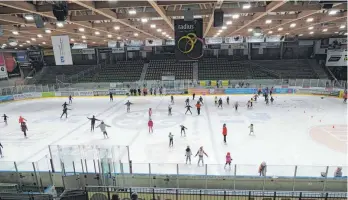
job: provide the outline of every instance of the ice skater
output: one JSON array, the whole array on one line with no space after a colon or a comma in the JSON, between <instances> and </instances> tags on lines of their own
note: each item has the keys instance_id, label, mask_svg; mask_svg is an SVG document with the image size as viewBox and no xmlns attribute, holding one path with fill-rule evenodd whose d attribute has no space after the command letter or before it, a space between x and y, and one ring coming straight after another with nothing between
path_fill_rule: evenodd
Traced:
<instances>
[{"instance_id":1,"label":"ice skater","mask_svg":"<svg viewBox=\"0 0 348 200\"><path fill-rule=\"evenodd\" d=\"M22 123L21 124L21 129L24 134L25 138L27 138L27 134L26 134L28 130L27 126L25 122L24 122Z\"/></svg>"},{"instance_id":2,"label":"ice skater","mask_svg":"<svg viewBox=\"0 0 348 200\"><path fill-rule=\"evenodd\" d=\"M204 105L202 96L200 96L199 100L202 105Z\"/></svg>"},{"instance_id":3,"label":"ice skater","mask_svg":"<svg viewBox=\"0 0 348 200\"><path fill-rule=\"evenodd\" d=\"M192 116L192 113L190 109L193 108L189 105L186 105L185 108L187 109L185 113L186 116L187 112L190 112Z\"/></svg>"},{"instance_id":4,"label":"ice skater","mask_svg":"<svg viewBox=\"0 0 348 200\"><path fill-rule=\"evenodd\" d=\"M93 131L94 133L95 122L98 121L102 121L96 118L95 117L93 114L92 118L88 118L88 116L87 119L89 119L91 122L91 133Z\"/></svg>"},{"instance_id":5,"label":"ice skater","mask_svg":"<svg viewBox=\"0 0 348 200\"><path fill-rule=\"evenodd\" d=\"M150 118L148 122L148 125L149 133L153 133L153 122L151 118Z\"/></svg>"},{"instance_id":6,"label":"ice skater","mask_svg":"<svg viewBox=\"0 0 348 200\"><path fill-rule=\"evenodd\" d=\"M267 168L266 162L262 162L260 166L259 167L258 172L260 176L266 176Z\"/></svg>"},{"instance_id":7,"label":"ice skater","mask_svg":"<svg viewBox=\"0 0 348 200\"><path fill-rule=\"evenodd\" d=\"M229 105L229 97L228 95L226 99L227 105Z\"/></svg>"},{"instance_id":8,"label":"ice skater","mask_svg":"<svg viewBox=\"0 0 348 200\"><path fill-rule=\"evenodd\" d=\"M219 107L224 108L222 106L222 102L223 104L221 97L218 101L218 109Z\"/></svg>"},{"instance_id":9,"label":"ice skater","mask_svg":"<svg viewBox=\"0 0 348 200\"><path fill-rule=\"evenodd\" d=\"M3 147L1 143L0 144L0 156L1 158L4 157L2 151Z\"/></svg>"},{"instance_id":10,"label":"ice skater","mask_svg":"<svg viewBox=\"0 0 348 200\"><path fill-rule=\"evenodd\" d=\"M188 97L185 101L187 107L188 104L189 106L189 101L190 101Z\"/></svg>"},{"instance_id":11,"label":"ice skater","mask_svg":"<svg viewBox=\"0 0 348 200\"><path fill-rule=\"evenodd\" d=\"M192 97L193 99L192 100L196 99L195 98L196 94L194 93L193 92Z\"/></svg>"},{"instance_id":12,"label":"ice skater","mask_svg":"<svg viewBox=\"0 0 348 200\"><path fill-rule=\"evenodd\" d=\"M254 96L254 100L256 103L258 96L256 93Z\"/></svg>"},{"instance_id":13,"label":"ice skater","mask_svg":"<svg viewBox=\"0 0 348 200\"><path fill-rule=\"evenodd\" d=\"M173 136L175 136L171 134L171 131L168 136L169 138L169 147L173 147Z\"/></svg>"},{"instance_id":14,"label":"ice skater","mask_svg":"<svg viewBox=\"0 0 348 200\"><path fill-rule=\"evenodd\" d=\"M68 108L66 107L70 105L66 103L68 102L64 102L63 106L62 104L64 110L64 108Z\"/></svg>"},{"instance_id":15,"label":"ice skater","mask_svg":"<svg viewBox=\"0 0 348 200\"><path fill-rule=\"evenodd\" d=\"M96 128L98 128L99 127L103 134L104 138L105 140L105 138L109 138L106 130L106 127L112 127L106 124L102 121L101 122Z\"/></svg>"},{"instance_id":16,"label":"ice skater","mask_svg":"<svg viewBox=\"0 0 348 200\"><path fill-rule=\"evenodd\" d=\"M7 125L7 120L9 117L5 114L1 117L3 117L5 125Z\"/></svg>"},{"instance_id":17,"label":"ice skater","mask_svg":"<svg viewBox=\"0 0 348 200\"><path fill-rule=\"evenodd\" d=\"M128 100L125 104L127 107L127 112L130 112L130 105L132 104L134 103L132 103Z\"/></svg>"},{"instance_id":18,"label":"ice skater","mask_svg":"<svg viewBox=\"0 0 348 200\"><path fill-rule=\"evenodd\" d=\"M66 106L65 108L64 106L63 111L60 118L62 118L65 113L67 119L68 114L67 111L72 109L68 109Z\"/></svg>"},{"instance_id":19,"label":"ice skater","mask_svg":"<svg viewBox=\"0 0 348 200\"><path fill-rule=\"evenodd\" d=\"M204 157L203 159L204 155L208 157L208 156L204 150L203 151L203 147L202 145L195 156L195 158L198 154L199 157L198 164L196 165L200 166L200 162L202 162L202 166L204 166Z\"/></svg>"},{"instance_id":20,"label":"ice skater","mask_svg":"<svg viewBox=\"0 0 348 200\"><path fill-rule=\"evenodd\" d=\"M272 96L274 88L272 86L269 92L270 96Z\"/></svg>"},{"instance_id":21,"label":"ice skater","mask_svg":"<svg viewBox=\"0 0 348 200\"><path fill-rule=\"evenodd\" d=\"M224 144L227 144L226 138L227 136L227 129L226 124L223 124L223 130L222 131Z\"/></svg>"},{"instance_id":22,"label":"ice skater","mask_svg":"<svg viewBox=\"0 0 348 200\"><path fill-rule=\"evenodd\" d=\"M174 98L172 94L171 97L171 103L174 104Z\"/></svg>"},{"instance_id":23,"label":"ice skater","mask_svg":"<svg viewBox=\"0 0 348 200\"><path fill-rule=\"evenodd\" d=\"M113 102L113 93L111 91L109 94L110 102Z\"/></svg>"},{"instance_id":24,"label":"ice skater","mask_svg":"<svg viewBox=\"0 0 348 200\"><path fill-rule=\"evenodd\" d=\"M200 115L201 105L199 100L196 105L197 111L197 115Z\"/></svg>"},{"instance_id":25,"label":"ice skater","mask_svg":"<svg viewBox=\"0 0 348 200\"><path fill-rule=\"evenodd\" d=\"M19 123L21 124L26 121L28 121L26 119L21 116L19 118Z\"/></svg>"},{"instance_id":26,"label":"ice skater","mask_svg":"<svg viewBox=\"0 0 348 200\"><path fill-rule=\"evenodd\" d=\"M266 99L265 100L267 106L269 104L269 100L268 95Z\"/></svg>"},{"instance_id":27,"label":"ice skater","mask_svg":"<svg viewBox=\"0 0 348 200\"><path fill-rule=\"evenodd\" d=\"M73 99L71 94L70 96L69 94L69 104L72 104L72 99Z\"/></svg>"},{"instance_id":28,"label":"ice skater","mask_svg":"<svg viewBox=\"0 0 348 200\"><path fill-rule=\"evenodd\" d=\"M152 115L152 108L149 108L148 114L149 116L150 119Z\"/></svg>"},{"instance_id":29,"label":"ice skater","mask_svg":"<svg viewBox=\"0 0 348 200\"><path fill-rule=\"evenodd\" d=\"M168 108L168 116L172 116L172 107L169 103Z\"/></svg>"},{"instance_id":30,"label":"ice skater","mask_svg":"<svg viewBox=\"0 0 348 200\"><path fill-rule=\"evenodd\" d=\"M182 136L184 132L184 136L186 137L186 131L184 130L188 129L183 125L180 125L181 131L181 136Z\"/></svg>"},{"instance_id":31,"label":"ice skater","mask_svg":"<svg viewBox=\"0 0 348 200\"><path fill-rule=\"evenodd\" d=\"M248 126L249 130L250 128L249 135L254 135L254 128L253 124L250 124L249 128Z\"/></svg>"},{"instance_id":32,"label":"ice skater","mask_svg":"<svg viewBox=\"0 0 348 200\"><path fill-rule=\"evenodd\" d=\"M235 107L235 111L239 111L238 110L239 103L237 102L235 102L234 107Z\"/></svg>"},{"instance_id":33,"label":"ice skater","mask_svg":"<svg viewBox=\"0 0 348 200\"><path fill-rule=\"evenodd\" d=\"M224 168L225 170L226 168L226 166L229 165L229 170L231 170L231 163L232 159L230 155L230 152L227 152L226 157L226 162Z\"/></svg>"},{"instance_id":34,"label":"ice skater","mask_svg":"<svg viewBox=\"0 0 348 200\"><path fill-rule=\"evenodd\" d=\"M251 105L252 105L250 100L248 100L247 105L248 110L250 107L251 109Z\"/></svg>"},{"instance_id":35,"label":"ice skater","mask_svg":"<svg viewBox=\"0 0 348 200\"><path fill-rule=\"evenodd\" d=\"M271 104L273 104L274 100L273 96L271 96L271 100L270 98Z\"/></svg>"},{"instance_id":36,"label":"ice skater","mask_svg":"<svg viewBox=\"0 0 348 200\"><path fill-rule=\"evenodd\" d=\"M189 164L191 164L191 160L192 152L189 146L188 145L185 151L186 161L186 165L188 162L189 160Z\"/></svg>"},{"instance_id":37,"label":"ice skater","mask_svg":"<svg viewBox=\"0 0 348 200\"><path fill-rule=\"evenodd\" d=\"M215 100L214 103L215 101L215 106L219 105L218 104L218 100L217 96L215 96Z\"/></svg>"}]
</instances>

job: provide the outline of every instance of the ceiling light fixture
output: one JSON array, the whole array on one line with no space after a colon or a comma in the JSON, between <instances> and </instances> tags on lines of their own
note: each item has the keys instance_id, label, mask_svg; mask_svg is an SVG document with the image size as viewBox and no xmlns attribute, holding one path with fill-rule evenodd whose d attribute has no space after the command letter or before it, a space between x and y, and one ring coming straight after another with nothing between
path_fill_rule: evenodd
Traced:
<instances>
[{"instance_id":1,"label":"ceiling light fixture","mask_svg":"<svg viewBox=\"0 0 348 200\"><path fill-rule=\"evenodd\" d=\"M34 19L33 15L25 15L24 18L29 21L35 20Z\"/></svg>"},{"instance_id":2,"label":"ceiling light fixture","mask_svg":"<svg viewBox=\"0 0 348 200\"><path fill-rule=\"evenodd\" d=\"M315 19L313 18L309 18L305 21L310 22L311 22Z\"/></svg>"},{"instance_id":3,"label":"ceiling light fixture","mask_svg":"<svg viewBox=\"0 0 348 200\"><path fill-rule=\"evenodd\" d=\"M341 25L340 28L340 29L344 29L346 26L345 25Z\"/></svg>"},{"instance_id":4,"label":"ceiling light fixture","mask_svg":"<svg viewBox=\"0 0 348 200\"><path fill-rule=\"evenodd\" d=\"M41 43L45 45L46 43L47 42L43 42Z\"/></svg>"},{"instance_id":5,"label":"ceiling light fixture","mask_svg":"<svg viewBox=\"0 0 348 200\"><path fill-rule=\"evenodd\" d=\"M328 31L328 29L324 29L321 31L326 32Z\"/></svg>"},{"instance_id":6,"label":"ceiling light fixture","mask_svg":"<svg viewBox=\"0 0 348 200\"><path fill-rule=\"evenodd\" d=\"M314 34L313 30L312 32L308 33L310 34Z\"/></svg>"},{"instance_id":7,"label":"ceiling light fixture","mask_svg":"<svg viewBox=\"0 0 348 200\"><path fill-rule=\"evenodd\" d=\"M238 19L240 15L239 14L235 14L233 15L232 16L233 19Z\"/></svg>"},{"instance_id":8,"label":"ceiling light fixture","mask_svg":"<svg viewBox=\"0 0 348 200\"><path fill-rule=\"evenodd\" d=\"M47 30L46 28L45 33L51 33L52 31L48 29Z\"/></svg>"},{"instance_id":9,"label":"ceiling light fixture","mask_svg":"<svg viewBox=\"0 0 348 200\"><path fill-rule=\"evenodd\" d=\"M293 24L290 24L291 29L292 28L296 27L296 23L291 23Z\"/></svg>"},{"instance_id":10,"label":"ceiling light fixture","mask_svg":"<svg viewBox=\"0 0 348 200\"><path fill-rule=\"evenodd\" d=\"M284 29L282 28L278 28L278 31L282 31Z\"/></svg>"},{"instance_id":11,"label":"ceiling light fixture","mask_svg":"<svg viewBox=\"0 0 348 200\"><path fill-rule=\"evenodd\" d=\"M56 23L57 27L63 27L65 25L61 22L58 22Z\"/></svg>"},{"instance_id":12,"label":"ceiling light fixture","mask_svg":"<svg viewBox=\"0 0 348 200\"><path fill-rule=\"evenodd\" d=\"M274 31L269 31L268 34L272 34L273 32Z\"/></svg>"},{"instance_id":13,"label":"ceiling light fixture","mask_svg":"<svg viewBox=\"0 0 348 200\"><path fill-rule=\"evenodd\" d=\"M228 28L226 26L223 26L220 28L224 30Z\"/></svg>"},{"instance_id":14,"label":"ceiling light fixture","mask_svg":"<svg viewBox=\"0 0 348 200\"><path fill-rule=\"evenodd\" d=\"M138 33L134 33L134 36L137 37L138 35Z\"/></svg>"},{"instance_id":15,"label":"ceiling light fixture","mask_svg":"<svg viewBox=\"0 0 348 200\"><path fill-rule=\"evenodd\" d=\"M122 37L117 37L118 40L122 39L120 38Z\"/></svg>"},{"instance_id":16,"label":"ceiling light fixture","mask_svg":"<svg viewBox=\"0 0 348 200\"><path fill-rule=\"evenodd\" d=\"M136 14L136 10L134 9L132 9L127 12L131 15L135 15Z\"/></svg>"},{"instance_id":17,"label":"ceiling light fixture","mask_svg":"<svg viewBox=\"0 0 348 200\"><path fill-rule=\"evenodd\" d=\"M43 36L40 34L37 35L38 38L42 38Z\"/></svg>"},{"instance_id":18,"label":"ceiling light fixture","mask_svg":"<svg viewBox=\"0 0 348 200\"><path fill-rule=\"evenodd\" d=\"M309 29L307 30L311 30L315 27L312 26L307 28Z\"/></svg>"},{"instance_id":19,"label":"ceiling light fixture","mask_svg":"<svg viewBox=\"0 0 348 200\"><path fill-rule=\"evenodd\" d=\"M148 22L148 19L146 18L141 18L141 22L144 23Z\"/></svg>"},{"instance_id":20,"label":"ceiling light fixture","mask_svg":"<svg viewBox=\"0 0 348 200\"><path fill-rule=\"evenodd\" d=\"M268 24L272 23L272 20L266 20L265 23Z\"/></svg>"},{"instance_id":21,"label":"ceiling light fixture","mask_svg":"<svg viewBox=\"0 0 348 200\"><path fill-rule=\"evenodd\" d=\"M115 26L114 28L115 30L119 30L121 28L119 26Z\"/></svg>"},{"instance_id":22,"label":"ceiling light fixture","mask_svg":"<svg viewBox=\"0 0 348 200\"><path fill-rule=\"evenodd\" d=\"M83 43L86 43L86 40L83 40Z\"/></svg>"},{"instance_id":23,"label":"ceiling light fixture","mask_svg":"<svg viewBox=\"0 0 348 200\"><path fill-rule=\"evenodd\" d=\"M223 30L219 29L221 30L218 30L219 33L223 32Z\"/></svg>"},{"instance_id":24,"label":"ceiling light fixture","mask_svg":"<svg viewBox=\"0 0 348 200\"><path fill-rule=\"evenodd\" d=\"M23 47L23 45L19 45L19 47Z\"/></svg>"},{"instance_id":25,"label":"ceiling light fixture","mask_svg":"<svg viewBox=\"0 0 348 200\"><path fill-rule=\"evenodd\" d=\"M152 28L156 28L156 24L151 24L150 27Z\"/></svg>"},{"instance_id":26,"label":"ceiling light fixture","mask_svg":"<svg viewBox=\"0 0 348 200\"><path fill-rule=\"evenodd\" d=\"M12 32L14 35L18 35L20 33L18 31L14 31Z\"/></svg>"},{"instance_id":27,"label":"ceiling light fixture","mask_svg":"<svg viewBox=\"0 0 348 200\"><path fill-rule=\"evenodd\" d=\"M252 6L249 4L244 4L243 7L243 9L248 9Z\"/></svg>"},{"instance_id":28,"label":"ceiling light fixture","mask_svg":"<svg viewBox=\"0 0 348 200\"><path fill-rule=\"evenodd\" d=\"M163 30L161 29L157 29L157 32L161 32Z\"/></svg>"},{"instance_id":29,"label":"ceiling light fixture","mask_svg":"<svg viewBox=\"0 0 348 200\"><path fill-rule=\"evenodd\" d=\"M336 15L338 11L336 10L331 10L327 13L330 15Z\"/></svg>"},{"instance_id":30,"label":"ceiling light fixture","mask_svg":"<svg viewBox=\"0 0 348 200\"><path fill-rule=\"evenodd\" d=\"M36 41L36 39L35 38L31 38L32 41Z\"/></svg>"},{"instance_id":31,"label":"ceiling light fixture","mask_svg":"<svg viewBox=\"0 0 348 200\"><path fill-rule=\"evenodd\" d=\"M166 32L162 32L162 35L166 35Z\"/></svg>"},{"instance_id":32,"label":"ceiling light fixture","mask_svg":"<svg viewBox=\"0 0 348 200\"><path fill-rule=\"evenodd\" d=\"M100 35L100 32L96 31L95 33L96 35Z\"/></svg>"},{"instance_id":33,"label":"ceiling light fixture","mask_svg":"<svg viewBox=\"0 0 348 200\"><path fill-rule=\"evenodd\" d=\"M84 36L81 36L82 39L86 39L86 36L82 35Z\"/></svg>"},{"instance_id":34,"label":"ceiling light fixture","mask_svg":"<svg viewBox=\"0 0 348 200\"><path fill-rule=\"evenodd\" d=\"M333 33L338 34L340 32L335 32Z\"/></svg>"},{"instance_id":35,"label":"ceiling light fixture","mask_svg":"<svg viewBox=\"0 0 348 200\"><path fill-rule=\"evenodd\" d=\"M110 38L113 36L110 34L107 35L109 39Z\"/></svg>"},{"instance_id":36,"label":"ceiling light fixture","mask_svg":"<svg viewBox=\"0 0 348 200\"><path fill-rule=\"evenodd\" d=\"M70 40L72 41L76 41L72 38Z\"/></svg>"},{"instance_id":37,"label":"ceiling light fixture","mask_svg":"<svg viewBox=\"0 0 348 200\"><path fill-rule=\"evenodd\" d=\"M254 29L250 28L249 27L248 32L252 32L253 30Z\"/></svg>"},{"instance_id":38,"label":"ceiling light fixture","mask_svg":"<svg viewBox=\"0 0 348 200\"><path fill-rule=\"evenodd\" d=\"M84 32L86 30L84 28L80 28L78 29L80 32Z\"/></svg>"},{"instance_id":39,"label":"ceiling light fixture","mask_svg":"<svg viewBox=\"0 0 348 200\"><path fill-rule=\"evenodd\" d=\"M231 25L232 23L232 21L228 21L227 20L226 25Z\"/></svg>"},{"instance_id":40,"label":"ceiling light fixture","mask_svg":"<svg viewBox=\"0 0 348 200\"><path fill-rule=\"evenodd\" d=\"M28 39L26 42L26 43L30 44L31 43Z\"/></svg>"},{"instance_id":41,"label":"ceiling light fixture","mask_svg":"<svg viewBox=\"0 0 348 200\"><path fill-rule=\"evenodd\" d=\"M300 37L304 35L303 34L299 34Z\"/></svg>"}]
</instances>

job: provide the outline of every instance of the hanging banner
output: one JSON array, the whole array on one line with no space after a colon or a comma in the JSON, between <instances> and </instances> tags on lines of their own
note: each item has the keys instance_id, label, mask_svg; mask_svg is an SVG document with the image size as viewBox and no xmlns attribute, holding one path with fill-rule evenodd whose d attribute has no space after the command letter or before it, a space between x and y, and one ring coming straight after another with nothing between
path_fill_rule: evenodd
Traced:
<instances>
[{"instance_id":1,"label":"hanging banner","mask_svg":"<svg viewBox=\"0 0 348 200\"><path fill-rule=\"evenodd\" d=\"M0 79L7 78L8 78L8 75L7 70L5 65L5 61L4 57L2 53L0 53Z\"/></svg>"},{"instance_id":2,"label":"hanging banner","mask_svg":"<svg viewBox=\"0 0 348 200\"><path fill-rule=\"evenodd\" d=\"M112 53L124 53L125 51L123 47L121 48L112 48Z\"/></svg>"},{"instance_id":3,"label":"hanging banner","mask_svg":"<svg viewBox=\"0 0 348 200\"><path fill-rule=\"evenodd\" d=\"M50 56L54 55L53 49L44 49L43 52L44 56Z\"/></svg>"},{"instance_id":4,"label":"hanging banner","mask_svg":"<svg viewBox=\"0 0 348 200\"><path fill-rule=\"evenodd\" d=\"M166 40L165 43L165 45L170 46L174 46L175 44L175 40Z\"/></svg>"},{"instance_id":5,"label":"hanging banner","mask_svg":"<svg viewBox=\"0 0 348 200\"><path fill-rule=\"evenodd\" d=\"M140 47L127 47L127 51L140 51Z\"/></svg>"},{"instance_id":6,"label":"hanging banner","mask_svg":"<svg viewBox=\"0 0 348 200\"><path fill-rule=\"evenodd\" d=\"M246 42L251 43L259 43L264 42L265 38L262 36L249 36L246 38Z\"/></svg>"},{"instance_id":7,"label":"hanging banner","mask_svg":"<svg viewBox=\"0 0 348 200\"><path fill-rule=\"evenodd\" d=\"M82 49L87 48L87 43L74 43L73 47L71 48L74 49Z\"/></svg>"},{"instance_id":8,"label":"hanging banner","mask_svg":"<svg viewBox=\"0 0 348 200\"><path fill-rule=\"evenodd\" d=\"M266 37L266 42L280 42L281 36L279 35L271 35Z\"/></svg>"},{"instance_id":9,"label":"hanging banner","mask_svg":"<svg viewBox=\"0 0 348 200\"><path fill-rule=\"evenodd\" d=\"M3 56L3 53L0 52L0 66L4 66L5 64L5 60Z\"/></svg>"},{"instance_id":10,"label":"hanging banner","mask_svg":"<svg viewBox=\"0 0 348 200\"><path fill-rule=\"evenodd\" d=\"M326 66L343 66L347 67L347 50L345 49L328 49L327 51L327 55Z\"/></svg>"},{"instance_id":11,"label":"hanging banner","mask_svg":"<svg viewBox=\"0 0 348 200\"><path fill-rule=\"evenodd\" d=\"M225 37L225 43L229 43L227 44L234 43L243 43L244 39L243 36L234 36L232 37Z\"/></svg>"},{"instance_id":12,"label":"hanging banner","mask_svg":"<svg viewBox=\"0 0 348 200\"><path fill-rule=\"evenodd\" d=\"M219 44L223 43L223 41L222 37L208 37L206 38L205 39L205 44Z\"/></svg>"},{"instance_id":13,"label":"hanging banner","mask_svg":"<svg viewBox=\"0 0 348 200\"><path fill-rule=\"evenodd\" d=\"M246 49L248 48L248 44L246 43L236 43L234 44L221 44L221 49Z\"/></svg>"},{"instance_id":14,"label":"hanging banner","mask_svg":"<svg viewBox=\"0 0 348 200\"><path fill-rule=\"evenodd\" d=\"M162 46L163 44L163 40L159 39L153 39L149 38L145 40L145 46Z\"/></svg>"},{"instance_id":15,"label":"hanging banner","mask_svg":"<svg viewBox=\"0 0 348 200\"><path fill-rule=\"evenodd\" d=\"M112 41L108 41L108 47L111 48L123 48L124 46L124 42L117 41L111 40Z\"/></svg>"},{"instance_id":16,"label":"hanging banner","mask_svg":"<svg viewBox=\"0 0 348 200\"><path fill-rule=\"evenodd\" d=\"M16 61L22 63L27 63L28 62L26 53L24 52L17 52L16 55ZM0 64L1 66L1 62Z\"/></svg>"},{"instance_id":17,"label":"hanging banner","mask_svg":"<svg viewBox=\"0 0 348 200\"><path fill-rule=\"evenodd\" d=\"M201 19L195 19L192 21L186 21L183 19L178 19L174 21L175 39L175 55L177 60L195 60L201 58L203 55L203 47L204 43L203 38L203 20Z\"/></svg>"},{"instance_id":18,"label":"hanging banner","mask_svg":"<svg viewBox=\"0 0 348 200\"><path fill-rule=\"evenodd\" d=\"M62 36L51 36L52 44L54 53L55 61L56 65L73 65L71 53L69 36L65 35Z\"/></svg>"}]
</instances>

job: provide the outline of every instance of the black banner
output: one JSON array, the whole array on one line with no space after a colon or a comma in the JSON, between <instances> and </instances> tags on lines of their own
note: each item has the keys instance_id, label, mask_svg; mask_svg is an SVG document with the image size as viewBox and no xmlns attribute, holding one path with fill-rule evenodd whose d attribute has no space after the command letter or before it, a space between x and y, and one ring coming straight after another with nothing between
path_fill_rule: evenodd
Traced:
<instances>
[{"instance_id":1,"label":"black banner","mask_svg":"<svg viewBox=\"0 0 348 200\"><path fill-rule=\"evenodd\" d=\"M202 57L203 55L203 42L204 44L203 35L203 20L201 19L195 19L192 21L184 21L184 19L174 20L175 36L175 51L176 59L179 60L196 60Z\"/></svg>"}]
</instances>

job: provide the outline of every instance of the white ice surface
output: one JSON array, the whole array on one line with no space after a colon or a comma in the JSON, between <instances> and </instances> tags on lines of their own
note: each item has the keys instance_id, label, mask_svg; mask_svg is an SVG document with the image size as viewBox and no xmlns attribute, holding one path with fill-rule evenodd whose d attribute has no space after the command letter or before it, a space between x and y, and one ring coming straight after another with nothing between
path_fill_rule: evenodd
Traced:
<instances>
[{"instance_id":1,"label":"white ice surface","mask_svg":"<svg viewBox=\"0 0 348 200\"><path fill-rule=\"evenodd\" d=\"M31 162L40 160L37 165L38 170L49 170L49 165L48 161L49 155L48 145L84 145L85 149L79 150L86 160L90 172L93 167L92 159L99 155L89 155L89 145L122 145L116 157L124 163L124 171L128 173L128 155L124 146L129 146L130 152L130 157L133 162L133 173L148 173L148 163L151 163L151 173L176 174L178 162L180 174L205 174L205 167L197 167L197 157L192 159L192 165L185 165L185 149L188 144L195 154L201 145L210 157L204 159L208 166L208 175L230 175L235 170L223 170L226 152L230 152L233 159L232 165L237 164L237 175L257 175L258 165L264 160L268 165L267 175L276 176L293 176L294 166L298 165L297 176L318 176L326 170L325 166L330 166L329 176L333 174L336 166L347 166L347 154L332 149L313 140L309 134L309 129L314 126L323 125L331 126L335 124L347 125L347 108L341 99L327 97L322 99L318 96L304 96L282 95L276 96L274 105L266 105L261 97L252 110L248 110L244 104L250 96L230 96L231 106L225 103L226 96L221 96L224 101L224 109L218 109L214 104L214 96L205 96L200 116L196 116L196 108L192 109L193 115L185 114L185 96L175 96L175 103L173 107L173 116L167 116L167 108L170 100L170 96L156 97L116 97L112 103L107 97L85 98L75 98L70 108L68 119L60 119L63 103L68 99L62 98L56 98L22 101L0 104L0 114L6 113L9 117L8 126L0 122L0 141L4 147L3 151L4 157L0 159L0 170L13 170L13 161L17 162L19 170L32 170ZM104 121L112 127L107 129L110 139L105 139L97 127L94 132L90 132L90 122L85 118L93 115ZM28 139L24 138L17 120L20 115L28 120ZM154 133L149 135L147 126L148 116L148 108L153 108ZM226 123L228 128L227 145L223 144L222 131L222 123ZM168 148L168 132L174 133L174 148ZM80 157L72 155L77 170L81 171ZM180 123L188 128L185 138L180 136ZM126 108L124 104L128 99L133 103L130 113L126 113ZM236 101L240 102L241 106L238 112L234 112L232 104ZM254 124L255 136L248 136L250 123ZM66 163L67 171L72 171L71 163ZM347 144L346 131L341 139ZM348 167L343 167L343 174L348 173ZM70 157L68 155L65 161L69 162ZM195 101L190 104L194 106Z\"/></svg>"}]
</instances>

